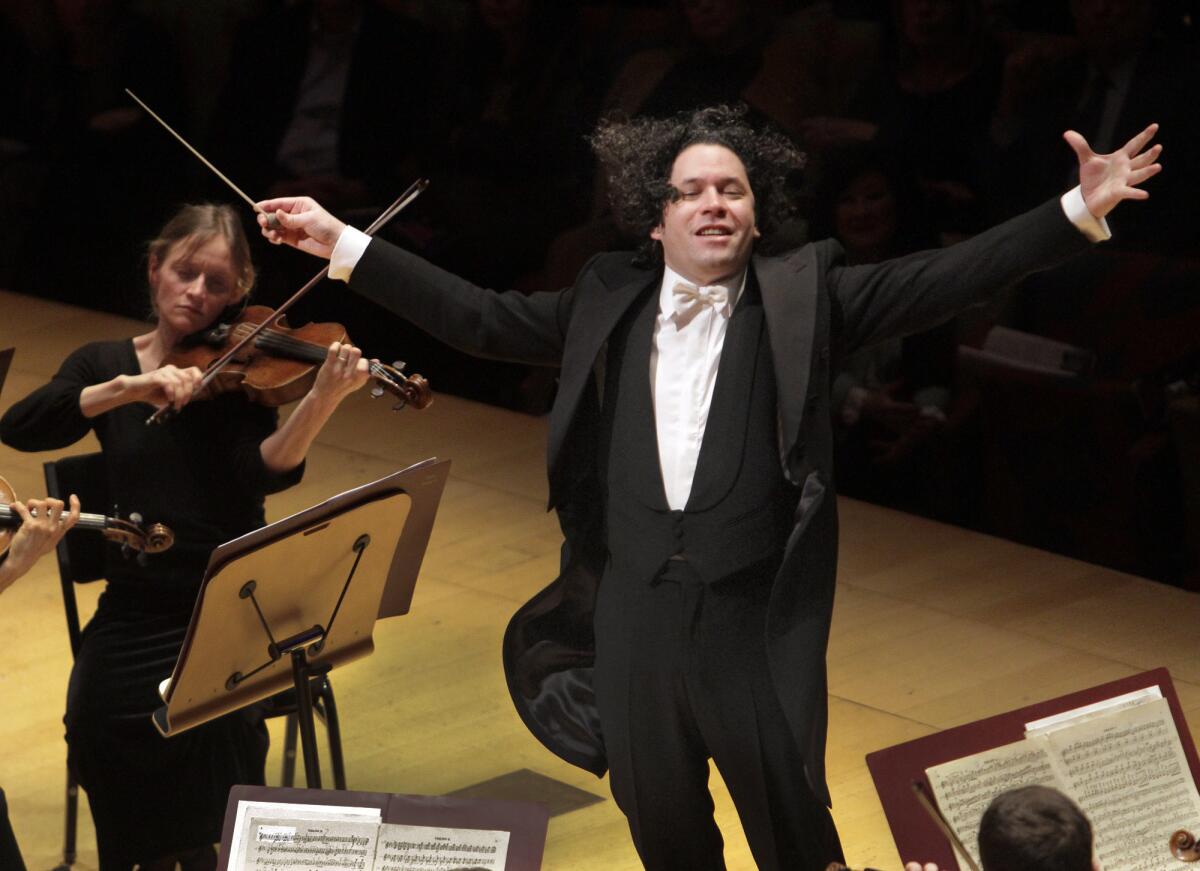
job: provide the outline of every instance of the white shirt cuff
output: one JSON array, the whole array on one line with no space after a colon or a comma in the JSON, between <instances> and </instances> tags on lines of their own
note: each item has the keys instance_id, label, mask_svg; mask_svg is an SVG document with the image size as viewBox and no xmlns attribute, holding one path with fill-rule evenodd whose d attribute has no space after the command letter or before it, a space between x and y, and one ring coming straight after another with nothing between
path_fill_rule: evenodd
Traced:
<instances>
[{"instance_id":1,"label":"white shirt cuff","mask_svg":"<svg viewBox=\"0 0 1200 871\"><path fill-rule=\"evenodd\" d=\"M1091 242L1098 242L1110 239L1112 234L1105 218L1095 218L1088 209L1084 200L1080 186L1077 185L1060 198L1060 203L1066 216L1076 228L1086 236Z\"/></svg>"},{"instance_id":2,"label":"white shirt cuff","mask_svg":"<svg viewBox=\"0 0 1200 871\"><path fill-rule=\"evenodd\" d=\"M371 240L370 236L355 228L347 225L340 235L331 254L328 274L330 278L348 282L354 269L361 258Z\"/></svg>"}]
</instances>

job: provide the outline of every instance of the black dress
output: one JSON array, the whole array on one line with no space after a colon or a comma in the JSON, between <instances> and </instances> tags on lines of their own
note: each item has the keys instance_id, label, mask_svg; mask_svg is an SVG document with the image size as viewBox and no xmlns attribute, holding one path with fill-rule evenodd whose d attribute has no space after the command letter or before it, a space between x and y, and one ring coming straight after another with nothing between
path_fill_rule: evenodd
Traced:
<instances>
[{"instance_id":1,"label":"black dress","mask_svg":"<svg viewBox=\"0 0 1200 871\"><path fill-rule=\"evenodd\" d=\"M149 717L161 703L156 686L172 673L211 549L264 524L264 496L297 483L303 474L303 465L281 476L267 471L258 447L275 429L278 415L235 394L193 403L164 425L144 425L152 409L144 403L125 405L88 420L79 411L79 395L85 387L141 372L132 341L90 343L72 354L49 383L12 407L0 420L0 441L20 450L37 451L69 446L93 428L103 448L110 495L123 515L136 510L149 521L166 523L176 534L176 545L164 554L148 555L142 565L111 547L107 559L108 585L87 628L70 679L65 720L70 761L87 793L96 829L101 869L109 871L218 841L228 789L235 784L262 784L268 733L256 709L250 708L167 740L159 736ZM111 512L112 506L85 506L85 510Z\"/></svg>"}]
</instances>

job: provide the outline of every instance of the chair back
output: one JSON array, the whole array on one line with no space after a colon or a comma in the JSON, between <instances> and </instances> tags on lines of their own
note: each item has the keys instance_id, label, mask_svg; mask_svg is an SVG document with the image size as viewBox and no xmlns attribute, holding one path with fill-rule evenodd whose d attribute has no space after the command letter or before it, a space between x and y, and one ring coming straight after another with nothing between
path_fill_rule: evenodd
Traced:
<instances>
[{"instance_id":1,"label":"chair back","mask_svg":"<svg viewBox=\"0 0 1200 871\"><path fill-rule=\"evenodd\" d=\"M74 588L74 584L104 579L106 540L100 535L68 534L58 543L56 552L72 654L78 654L81 637L80 623ZM107 514L110 510L106 471L101 454L96 453L66 457L42 464L48 496L65 501L71 493L77 494L85 511Z\"/></svg>"}]
</instances>

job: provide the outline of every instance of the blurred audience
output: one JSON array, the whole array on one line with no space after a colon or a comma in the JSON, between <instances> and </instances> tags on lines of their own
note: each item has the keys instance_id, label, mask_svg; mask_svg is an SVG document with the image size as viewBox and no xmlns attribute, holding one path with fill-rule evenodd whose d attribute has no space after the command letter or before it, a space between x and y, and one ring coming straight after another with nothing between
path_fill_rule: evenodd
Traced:
<instances>
[{"instance_id":1,"label":"blurred audience","mask_svg":"<svg viewBox=\"0 0 1200 871\"><path fill-rule=\"evenodd\" d=\"M1193 321L1200 313L1184 294L1157 290L1163 275L1193 275L1184 258L1200 258L1200 229L1186 209L1200 182L1200 118L1187 107L1200 82L1193 0L671 0L222 0L199 5L180 0L0 0L0 228L0 287L141 315L135 246L182 198L231 195L123 95L131 87L254 197L293 192L311 194L361 225L417 176L430 176L434 186L385 233L434 261L485 285L530 291L566 286L592 253L628 244L613 220L584 139L600 115L659 115L721 102L743 103L754 122L775 125L807 147L807 210L794 217L784 237L793 243L834 235L851 263L868 263L922 247L947 244L1073 185L1072 151L1058 140L1065 128L1077 128L1099 152L1117 147L1148 121L1160 121L1170 183L1149 182L1150 200L1117 216L1108 248L1139 252L1137 267L1108 268L1103 253L1042 277L1014 297L1009 323L1094 351L1105 396L1132 396L1200 354ZM954 347L989 325L990 312L845 362L835 374L843 491L943 518L991 524L993 514L970 510L986 481L969 448L979 419L955 369ZM440 389L539 413L553 398L553 373L475 364L360 302L313 294L296 310L293 321L338 320L372 356L407 358ZM261 245L264 302L278 302L309 274L296 257ZM1170 580L1182 574L1132 554L1117 560L1051 530L1040 543ZM1165 425L1131 422L1120 421L1135 445L1144 433L1165 439ZM1121 456L1096 460L1119 469ZM1130 348L1158 348L1153 359Z\"/></svg>"},{"instance_id":2,"label":"blurred audience","mask_svg":"<svg viewBox=\"0 0 1200 871\"><path fill-rule=\"evenodd\" d=\"M556 232L581 218L591 174L585 136L594 122L598 81L587 70L581 51L579 7L556 0L475 0L468 27L448 54L441 74L439 108L424 171L435 184L422 205L429 216L431 236L422 242L423 253L437 264L450 266L469 279L495 286L510 286L541 265L547 244Z\"/></svg>"},{"instance_id":3,"label":"blurred audience","mask_svg":"<svg viewBox=\"0 0 1200 871\"><path fill-rule=\"evenodd\" d=\"M389 202L420 170L433 117L431 88L422 79L440 54L431 33L413 21L400 18L374 0L305 0L276 8L243 24L237 33L226 83L212 120L212 158L231 178L257 198L305 193L342 210Z\"/></svg>"},{"instance_id":4,"label":"blurred audience","mask_svg":"<svg viewBox=\"0 0 1200 871\"><path fill-rule=\"evenodd\" d=\"M935 229L957 238L982 228L979 194L979 160L1000 88L1003 54L983 23L980 0L892 0L888 32L874 75L866 82L843 117L809 117L801 131L809 148L819 153L846 142L872 141L899 152L928 195Z\"/></svg>"},{"instance_id":5,"label":"blurred audience","mask_svg":"<svg viewBox=\"0 0 1200 871\"><path fill-rule=\"evenodd\" d=\"M120 308L128 287L136 285L132 268L144 226L152 225L174 199L185 194L188 163L179 150L130 100L123 90L129 87L166 117L185 118L181 72L170 35L125 0L39 0L14 8L31 76L36 77L40 118L27 126L39 143L37 160L43 170L32 205L21 217L6 216L6 220L23 220L28 231L16 262L14 285L40 293L56 293L74 301L99 299L112 308Z\"/></svg>"},{"instance_id":6,"label":"blurred audience","mask_svg":"<svg viewBox=\"0 0 1200 871\"><path fill-rule=\"evenodd\" d=\"M954 321L927 332L876 345L847 357L835 373L832 391L835 438L835 468L841 493L946 520L963 520L968 488L962 487L963 458L957 454L956 433L970 408L952 391L957 331ZM900 155L872 145L847 147L831 156L817 193L812 229L815 238L833 237L842 244L847 265L873 263L934 246L925 198Z\"/></svg>"},{"instance_id":7,"label":"blurred audience","mask_svg":"<svg viewBox=\"0 0 1200 871\"><path fill-rule=\"evenodd\" d=\"M1200 145L1200 121L1188 105L1200 86L1200 58L1193 45L1176 36L1169 39L1161 25L1159 0L1069 0L1075 35L1067 40L1031 36L1014 45L1005 62L1003 89L991 127L993 154L989 161L993 182L988 192L993 218L1016 213L1043 198L1048 191L1075 181L1076 163L1069 151L1052 147L1064 129L1078 129L1099 153L1120 147L1149 120L1160 122L1165 153L1183 155L1172 168L1170 185L1155 180L1146 186L1151 198L1135 215L1116 218L1113 245L1134 250L1200 256L1200 228L1185 219L1187 204L1200 183L1200 168L1191 156Z\"/></svg>"}]
</instances>

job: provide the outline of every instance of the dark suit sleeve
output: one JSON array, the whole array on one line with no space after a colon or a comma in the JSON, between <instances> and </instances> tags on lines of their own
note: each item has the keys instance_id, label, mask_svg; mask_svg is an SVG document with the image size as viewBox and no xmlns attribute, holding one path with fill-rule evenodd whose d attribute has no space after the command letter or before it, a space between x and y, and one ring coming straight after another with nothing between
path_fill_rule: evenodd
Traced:
<instances>
[{"instance_id":1,"label":"dark suit sleeve","mask_svg":"<svg viewBox=\"0 0 1200 871\"><path fill-rule=\"evenodd\" d=\"M466 353L484 358L548 366L559 366L574 290L528 294L511 291L501 293L478 287L383 240L373 239L355 268L349 282L351 289L406 319L433 336Z\"/></svg>"},{"instance_id":2,"label":"dark suit sleeve","mask_svg":"<svg viewBox=\"0 0 1200 871\"><path fill-rule=\"evenodd\" d=\"M922 252L876 264L850 267L834 266L829 269L828 280L844 350L848 353L862 346L931 328L969 307L987 302L996 294L1034 272L1052 267L1087 249L1092 243L1068 221L1057 198L952 247Z\"/></svg>"}]
</instances>

